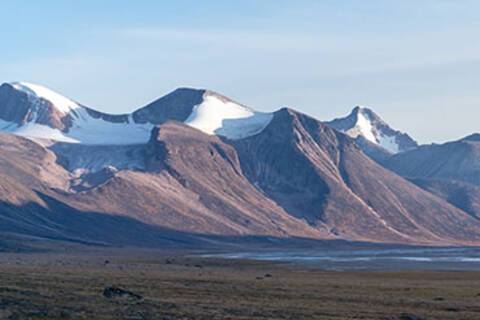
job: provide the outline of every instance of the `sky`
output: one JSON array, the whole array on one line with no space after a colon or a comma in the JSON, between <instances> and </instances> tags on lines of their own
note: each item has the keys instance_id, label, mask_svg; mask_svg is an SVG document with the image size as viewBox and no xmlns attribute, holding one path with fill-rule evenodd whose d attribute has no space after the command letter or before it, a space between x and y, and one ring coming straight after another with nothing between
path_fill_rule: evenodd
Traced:
<instances>
[{"instance_id":1,"label":"sky","mask_svg":"<svg viewBox=\"0 0 480 320\"><path fill-rule=\"evenodd\" d=\"M369 106L395 128L408 133L422 143L442 142L457 139L480 130L480 1L472 0L340 0L239 0L235 1L189 0L162 1L90 0L75 1L35 0L0 1L2 14L0 21L0 82L25 81L44 85L88 106L104 112L121 113L133 111L179 87L207 88L216 91L257 110L272 111L288 106L325 121L347 115L355 105Z\"/></svg>"}]
</instances>

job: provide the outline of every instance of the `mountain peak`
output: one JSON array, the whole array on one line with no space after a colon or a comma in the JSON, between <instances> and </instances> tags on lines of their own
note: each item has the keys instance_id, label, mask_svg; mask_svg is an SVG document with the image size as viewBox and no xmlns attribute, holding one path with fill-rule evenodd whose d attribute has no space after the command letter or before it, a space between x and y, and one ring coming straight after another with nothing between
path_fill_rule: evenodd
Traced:
<instances>
[{"instance_id":1,"label":"mountain peak","mask_svg":"<svg viewBox=\"0 0 480 320\"><path fill-rule=\"evenodd\" d=\"M74 118L82 108L79 104L43 86L25 82L11 82L0 85L0 130L5 131L13 132L27 136L53 136L58 137L59 133L51 130L68 131L72 125Z\"/></svg>"},{"instance_id":2,"label":"mountain peak","mask_svg":"<svg viewBox=\"0 0 480 320\"><path fill-rule=\"evenodd\" d=\"M366 110L371 111L368 107L362 106L356 106L352 109L351 113L353 114L357 114L361 112L364 112Z\"/></svg>"},{"instance_id":3,"label":"mountain peak","mask_svg":"<svg viewBox=\"0 0 480 320\"><path fill-rule=\"evenodd\" d=\"M241 104L234 101L234 100L228 97L213 90L201 88L185 87L179 87L160 99L167 97L176 97L176 98L180 97L197 96L201 96L204 100L208 97L213 97L218 99L226 103L228 102L232 102L239 105Z\"/></svg>"},{"instance_id":4,"label":"mountain peak","mask_svg":"<svg viewBox=\"0 0 480 320\"><path fill-rule=\"evenodd\" d=\"M164 97L167 96L175 96L188 95L203 94L209 90L207 90L202 88L184 87L179 87L166 94Z\"/></svg>"},{"instance_id":5,"label":"mountain peak","mask_svg":"<svg viewBox=\"0 0 480 320\"><path fill-rule=\"evenodd\" d=\"M57 110L62 113L67 114L73 110L80 108L80 105L68 98L46 87L36 84L25 82L12 82L8 84L18 91L26 94L30 99L35 100L40 100L47 101Z\"/></svg>"},{"instance_id":6,"label":"mountain peak","mask_svg":"<svg viewBox=\"0 0 480 320\"><path fill-rule=\"evenodd\" d=\"M414 148L418 145L410 136L392 128L371 109L363 106L356 106L347 117L342 118L338 118L326 123L328 125L335 129L345 133L353 138L364 140L379 146L393 154Z\"/></svg>"},{"instance_id":7,"label":"mountain peak","mask_svg":"<svg viewBox=\"0 0 480 320\"><path fill-rule=\"evenodd\" d=\"M366 117L372 121L378 122L385 123L381 117L370 108L366 106L357 106L352 109L352 110L349 116L350 117L357 117L357 121L358 121L358 117L364 115L362 116Z\"/></svg>"},{"instance_id":8,"label":"mountain peak","mask_svg":"<svg viewBox=\"0 0 480 320\"><path fill-rule=\"evenodd\" d=\"M219 135L231 139L239 139L256 134L265 128L273 117L272 113L267 113L257 112L223 95L211 90L188 88L179 88L164 96L158 99L133 113L133 118L135 122L140 123L161 124L167 121L174 120L184 123L189 126L211 135Z\"/></svg>"},{"instance_id":9,"label":"mountain peak","mask_svg":"<svg viewBox=\"0 0 480 320\"><path fill-rule=\"evenodd\" d=\"M24 82L13 82L0 85L0 131L4 131L29 138L74 143L97 144L119 144L138 143L148 140L150 126L146 127L129 123L128 115L115 115L105 114L83 106L68 98L52 90L40 85Z\"/></svg>"}]
</instances>

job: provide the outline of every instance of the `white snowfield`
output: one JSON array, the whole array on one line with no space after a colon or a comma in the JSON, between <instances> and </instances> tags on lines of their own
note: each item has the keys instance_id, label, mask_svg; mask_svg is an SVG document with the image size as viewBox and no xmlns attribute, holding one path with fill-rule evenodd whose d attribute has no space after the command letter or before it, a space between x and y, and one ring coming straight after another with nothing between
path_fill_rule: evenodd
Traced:
<instances>
[{"instance_id":1,"label":"white snowfield","mask_svg":"<svg viewBox=\"0 0 480 320\"><path fill-rule=\"evenodd\" d=\"M357 115L357 122L354 128L355 130L348 130L357 133L352 135L353 137L362 136L369 141L375 144L379 145L387 150L392 153L399 153L399 146L396 141L396 136L388 136L372 125L371 119L367 115L363 113L361 107Z\"/></svg>"},{"instance_id":2,"label":"white snowfield","mask_svg":"<svg viewBox=\"0 0 480 320\"><path fill-rule=\"evenodd\" d=\"M136 124L130 116L126 122L122 123L115 123L103 120L102 118L96 119L90 116L86 110L83 108L76 112L78 116L75 120L73 125L65 135L73 139L78 143L89 144L102 144L100 145L113 144L119 145L126 144L136 144L145 143L149 140L153 126L152 124Z\"/></svg>"},{"instance_id":3,"label":"white snowfield","mask_svg":"<svg viewBox=\"0 0 480 320\"><path fill-rule=\"evenodd\" d=\"M235 103L231 101L226 101L214 95L206 95L203 102L193 108L193 111L184 123L211 135L220 135L234 140L248 137L259 133L269 124L273 117L273 113L263 113L254 111L248 108Z\"/></svg>"},{"instance_id":4,"label":"white snowfield","mask_svg":"<svg viewBox=\"0 0 480 320\"><path fill-rule=\"evenodd\" d=\"M64 132L46 125L36 123L36 119L22 125L4 121L0 119L0 130L5 131L32 139L44 139L62 142L87 144L92 145L122 145L147 143L154 125L149 123L143 124L135 123L131 115L122 123L116 123L92 117L85 108L73 101L43 86L22 82L15 82L10 84L17 90L27 93L32 105L41 106L40 99L47 100L60 112L72 118L72 126ZM220 135L230 139L241 139L261 132L271 121L273 114L256 112L248 108L222 98L214 94L205 94L203 102L193 108L192 112L184 123L211 135Z\"/></svg>"}]
</instances>

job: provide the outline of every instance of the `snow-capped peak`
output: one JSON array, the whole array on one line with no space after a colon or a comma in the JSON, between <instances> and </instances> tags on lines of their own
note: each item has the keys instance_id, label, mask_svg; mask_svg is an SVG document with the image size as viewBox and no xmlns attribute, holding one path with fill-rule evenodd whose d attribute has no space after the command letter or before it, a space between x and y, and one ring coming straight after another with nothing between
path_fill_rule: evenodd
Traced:
<instances>
[{"instance_id":1,"label":"snow-capped peak","mask_svg":"<svg viewBox=\"0 0 480 320\"><path fill-rule=\"evenodd\" d=\"M81 105L43 86L24 82L13 82L0 86L0 131L5 131L30 138L86 144L129 144L146 143L154 126L172 120L180 121L190 126L209 134L222 136L232 140L245 138L256 134L263 130L271 121L273 114L257 112L212 91L186 88L179 89L130 114L115 115L99 112ZM23 94L14 94L19 91Z\"/></svg>"},{"instance_id":2,"label":"snow-capped peak","mask_svg":"<svg viewBox=\"0 0 480 320\"><path fill-rule=\"evenodd\" d=\"M353 138L362 138L383 148L393 154L414 148L418 145L412 138L405 134L393 129L386 123L375 113L369 108L357 105L347 117L336 119L326 123L336 129L345 133Z\"/></svg>"},{"instance_id":3,"label":"snow-capped peak","mask_svg":"<svg viewBox=\"0 0 480 320\"><path fill-rule=\"evenodd\" d=\"M270 122L273 117L273 113L267 113L257 112L249 108L234 102L222 96L206 90L201 104L194 106L192 112L184 123L211 135L216 134L232 139L239 139L254 135L263 130Z\"/></svg>"},{"instance_id":4,"label":"snow-capped peak","mask_svg":"<svg viewBox=\"0 0 480 320\"><path fill-rule=\"evenodd\" d=\"M80 108L78 104L70 99L65 97L58 93L52 90L40 85L23 82L13 82L9 84L17 90L21 91L25 93L30 97L34 99L42 99L48 101L59 111L65 114L67 114L75 109Z\"/></svg>"}]
</instances>

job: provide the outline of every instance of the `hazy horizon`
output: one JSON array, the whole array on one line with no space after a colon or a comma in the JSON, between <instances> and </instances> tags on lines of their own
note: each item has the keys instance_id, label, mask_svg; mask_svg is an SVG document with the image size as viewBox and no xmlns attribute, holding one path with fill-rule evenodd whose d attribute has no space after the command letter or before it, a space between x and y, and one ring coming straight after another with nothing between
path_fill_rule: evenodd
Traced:
<instances>
[{"instance_id":1,"label":"hazy horizon","mask_svg":"<svg viewBox=\"0 0 480 320\"><path fill-rule=\"evenodd\" d=\"M95 109L112 113L130 112L166 94L176 88L185 86L211 89L258 110L269 111L288 106L323 120L346 116L355 105L368 106L394 127L425 143L454 140L478 131L476 120L480 115L479 83L478 79L480 44L474 40L480 29L480 20L475 16L480 4L474 1L404 1L400 2L366 1L245 1L234 3L203 1L201 7L196 1L178 1L174 3L113 1L74 3L49 0L40 2L21 1L2 4L6 16L0 22L4 47L0 53L0 82L23 81L41 84Z\"/></svg>"}]
</instances>

